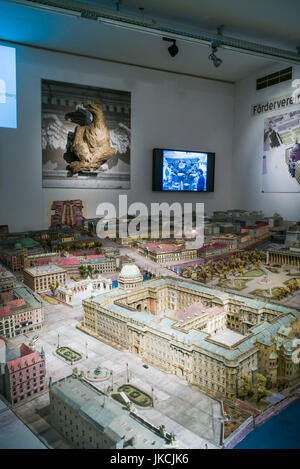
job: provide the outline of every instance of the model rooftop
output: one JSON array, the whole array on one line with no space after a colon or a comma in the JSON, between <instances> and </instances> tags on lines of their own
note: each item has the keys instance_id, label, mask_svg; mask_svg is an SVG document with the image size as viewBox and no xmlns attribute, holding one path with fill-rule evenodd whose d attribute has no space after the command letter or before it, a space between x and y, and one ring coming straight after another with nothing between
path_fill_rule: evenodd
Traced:
<instances>
[{"instance_id":1,"label":"model rooftop","mask_svg":"<svg viewBox=\"0 0 300 469\"><path fill-rule=\"evenodd\" d=\"M171 242L164 241L160 242L144 243L142 245L143 248L153 252L160 253L171 252L176 251L180 251L185 249L185 247L184 243L177 244Z\"/></svg>"},{"instance_id":2,"label":"model rooftop","mask_svg":"<svg viewBox=\"0 0 300 469\"><path fill-rule=\"evenodd\" d=\"M10 315L14 313L19 313L23 311L41 308L41 304L35 296L25 287L16 287L13 291L9 292L4 292L0 294L1 299L0 310L0 316L6 316Z\"/></svg>"},{"instance_id":3,"label":"model rooftop","mask_svg":"<svg viewBox=\"0 0 300 469\"><path fill-rule=\"evenodd\" d=\"M49 265L44 265L32 267L25 269L24 268L24 272L28 272L29 273L33 276L45 275L55 273L64 273L65 271L66 270L56 265L52 265L48 264Z\"/></svg>"},{"instance_id":4,"label":"model rooftop","mask_svg":"<svg viewBox=\"0 0 300 469\"><path fill-rule=\"evenodd\" d=\"M6 269L1 265L0 266L0 282L1 280L1 279L5 279L14 277L14 276L10 271Z\"/></svg>"},{"instance_id":5,"label":"model rooftop","mask_svg":"<svg viewBox=\"0 0 300 469\"><path fill-rule=\"evenodd\" d=\"M252 308L256 310L258 314L262 314L266 311L273 311L275 315L279 315L275 325L263 321L264 326L260 329L252 328L251 333L245 336L241 336L241 340L235 341L240 337L229 335L226 341L222 335L212 338L208 333L194 329L184 332L175 328L178 323L175 319L161 315L157 316L145 311L140 311L126 307L126 303L122 304L122 297L128 301L129 294L120 289L115 289L102 295L84 301L83 304L89 304L90 301L96 306L97 304L111 313L142 326L147 326L148 330L157 330L164 334L167 334L172 340L176 340L189 346L199 347L208 355L219 355L224 360L233 360L254 348L256 340L261 334L269 336L274 326L277 331L282 324L287 326L296 318L300 318L300 312L286 307L260 301L236 295L180 280L169 277L146 281L139 290L140 293L143 289L153 289L161 287L174 288L178 288L181 292L185 289L199 293L206 293L211 297L218 299L225 305L228 301L237 302L247 308ZM137 294L134 290L131 295Z\"/></svg>"},{"instance_id":6,"label":"model rooftop","mask_svg":"<svg viewBox=\"0 0 300 469\"><path fill-rule=\"evenodd\" d=\"M157 449L171 447L168 443L167 439L162 437L158 431L153 431L155 427L152 427L140 418L136 417L131 413L121 404L110 397L103 394L84 381L70 376L51 385L51 391L76 411L93 424L99 426L105 434L116 443L122 440L126 434L126 440L132 443L125 448L146 449Z\"/></svg>"},{"instance_id":7,"label":"model rooftop","mask_svg":"<svg viewBox=\"0 0 300 469\"><path fill-rule=\"evenodd\" d=\"M215 334L211 335L211 340L225 345L230 347L234 345L244 339L243 335L235 331L233 331L229 329L225 329L225 330L220 331Z\"/></svg>"},{"instance_id":8,"label":"model rooftop","mask_svg":"<svg viewBox=\"0 0 300 469\"><path fill-rule=\"evenodd\" d=\"M170 317L172 313L172 319L174 319L177 321L184 322L188 321L194 317L200 316L201 315L205 313L212 316L218 314L222 309L222 307L213 307L209 308L205 306L202 302L196 302L188 307L183 309L178 310L178 311L170 313Z\"/></svg>"}]
</instances>

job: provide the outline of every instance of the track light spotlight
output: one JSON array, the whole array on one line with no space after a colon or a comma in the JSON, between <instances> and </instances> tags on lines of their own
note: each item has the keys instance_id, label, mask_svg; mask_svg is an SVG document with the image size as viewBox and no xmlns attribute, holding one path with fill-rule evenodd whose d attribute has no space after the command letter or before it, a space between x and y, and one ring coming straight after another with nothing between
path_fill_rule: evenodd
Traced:
<instances>
[{"instance_id":1,"label":"track light spotlight","mask_svg":"<svg viewBox=\"0 0 300 469\"><path fill-rule=\"evenodd\" d=\"M179 50L178 46L176 44L176 40L170 38L164 37L163 38L164 41L172 42L172 45L168 47L168 51L171 56L174 57L178 54Z\"/></svg>"},{"instance_id":2,"label":"track light spotlight","mask_svg":"<svg viewBox=\"0 0 300 469\"><path fill-rule=\"evenodd\" d=\"M219 67L222 63L222 60L219 58L213 53L211 53L208 58L212 61L215 67Z\"/></svg>"},{"instance_id":3,"label":"track light spotlight","mask_svg":"<svg viewBox=\"0 0 300 469\"><path fill-rule=\"evenodd\" d=\"M213 41L211 44L211 48L212 52L211 53L208 57L208 59L212 61L215 67L219 67L222 64L223 60L216 56L216 52L218 51L218 46L221 44L217 41Z\"/></svg>"}]
</instances>

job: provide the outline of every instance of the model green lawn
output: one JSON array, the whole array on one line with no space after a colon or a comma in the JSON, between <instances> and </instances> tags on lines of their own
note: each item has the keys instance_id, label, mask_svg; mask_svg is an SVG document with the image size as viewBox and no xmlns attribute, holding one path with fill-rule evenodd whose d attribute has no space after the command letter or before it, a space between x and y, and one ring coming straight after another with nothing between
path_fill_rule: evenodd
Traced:
<instances>
[{"instance_id":1,"label":"model green lawn","mask_svg":"<svg viewBox=\"0 0 300 469\"><path fill-rule=\"evenodd\" d=\"M62 357L66 360L73 363L74 362L79 361L82 357L82 355L78 352L75 351L69 347L63 346L56 349L56 353Z\"/></svg>"},{"instance_id":2,"label":"model green lawn","mask_svg":"<svg viewBox=\"0 0 300 469\"><path fill-rule=\"evenodd\" d=\"M264 272L262 269L258 268L256 268L244 273L238 277L243 278L245 278L260 277L266 274Z\"/></svg>"},{"instance_id":3,"label":"model green lawn","mask_svg":"<svg viewBox=\"0 0 300 469\"><path fill-rule=\"evenodd\" d=\"M120 392L124 392L129 399L135 404L139 406L146 407L152 406L153 405L153 401L151 397L147 394L134 386L129 384L125 384L118 388L119 393Z\"/></svg>"},{"instance_id":4,"label":"model green lawn","mask_svg":"<svg viewBox=\"0 0 300 469\"><path fill-rule=\"evenodd\" d=\"M271 288L271 296L270 293L270 289L257 289L251 292L253 295L262 297L275 300L279 300L281 299L292 295L300 289L300 279L296 278L292 278L288 280L284 282L283 282L285 286L278 286Z\"/></svg>"},{"instance_id":5,"label":"model green lawn","mask_svg":"<svg viewBox=\"0 0 300 469\"><path fill-rule=\"evenodd\" d=\"M228 279L224 280L221 280L217 285L226 288L233 289L239 291L244 289L245 288L246 288L248 280L246 279Z\"/></svg>"},{"instance_id":6,"label":"model green lawn","mask_svg":"<svg viewBox=\"0 0 300 469\"><path fill-rule=\"evenodd\" d=\"M277 268L271 267L266 267L266 270L270 271L272 273L279 273L279 270Z\"/></svg>"}]
</instances>

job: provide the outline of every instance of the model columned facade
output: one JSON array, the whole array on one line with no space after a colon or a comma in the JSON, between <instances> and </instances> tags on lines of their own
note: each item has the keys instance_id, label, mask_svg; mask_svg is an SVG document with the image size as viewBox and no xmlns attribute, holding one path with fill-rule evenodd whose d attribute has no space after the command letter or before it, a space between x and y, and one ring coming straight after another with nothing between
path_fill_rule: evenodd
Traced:
<instances>
[{"instance_id":1,"label":"model columned facade","mask_svg":"<svg viewBox=\"0 0 300 469\"><path fill-rule=\"evenodd\" d=\"M170 241L163 241L146 243L142 243L139 245L138 252L148 258L157 263L161 264L169 262L180 261L181 262L192 260L197 258L197 249L189 249L185 247L185 243L177 243Z\"/></svg>"},{"instance_id":2,"label":"model columned facade","mask_svg":"<svg viewBox=\"0 0 300 469\"><path fill-rule=\"evenodd\" d=\"M119 265L119 259L112 257L107 257L104 255L91 255L86 257L82 256L72 257L61 259L56 264L63 268L70 274L78 274L80 266L84 266L87 268L90 266L94 271L100 274L114 273Z\"/></svg>"},{"instance_id":3,"label":"model columned facade","mask_svg":"<svg viewBox=\"0 0 300 469\"><path fill-rule=\"evenodd\" d=\"M224 292L173 278L168 277L144 282L142 286L131 290L119 288L95 297L83 301L83 318L82 329L102 339L131 352L140 355L142 359L166 371L182 376L190 383L197 385L206 392L232 398L238 394L239 380L242 373L247 374L252 380L260 369L258 341L275 336L281 326L288 326L300 317L298 311ZM299 373L299 364L294 373Z\"/></svg>"},{"instance_id":4,"label":"model columned facade","mask_svg":"<svg viewBox=\"0 0 300 469\"><path fill-rule=\"evenodd\" d=\"M57 290L57 296L59 300L67 304L72 305L74 301L76 301L76 297L80 297L81 300L85 297L91 296L92 292L98 294L104 291L108 291L112 289L112 283L111 279L107 279L99 275L95 278L87 278L79 281L75 281L71 280L63 286L59 286Z\"/></svg>"},{"instance_id":5,"label":"model columned facade","mask_svg":"<svg viewBox=\"0 0 300 469\"><path fill-rule=\"evenodd\" d=\"M283 264L300 267L300 243L290 246L275 245L275 244L271 246L266 250L267 254L267 264L273 264L271 263L278 264L283 265Z\"/></svg>"}]
</instances>

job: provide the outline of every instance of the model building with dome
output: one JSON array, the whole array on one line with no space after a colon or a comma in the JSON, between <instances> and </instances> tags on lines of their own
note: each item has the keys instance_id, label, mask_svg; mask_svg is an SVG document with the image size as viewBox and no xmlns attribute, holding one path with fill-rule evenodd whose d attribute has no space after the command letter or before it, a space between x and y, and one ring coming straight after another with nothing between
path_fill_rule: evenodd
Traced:
<instances>
[{"instance_id":1,"label":"model building with dome","mask_svg":"<svg viewBox=\"0 0 300 469\"><path fill-rule=\"evenodd\" d=\"M143 277L139 269L135 264L131 263L126 263L128 264L124 264L121 270L119 277L119 287L123 289L131 289L141 287L143 282Z\"/></svg>"},{"instance_id":2,"label":"model building with dome","mask_svg":"<svg viewBox=\"0 0 300 469\"><path fill-rule=\"evenodd\" d=\"M163 370L185 378L189 383L197 386L206 393L214 393L230 399L237 397L241 375L246 374L251 382L255 382L257 373L261 373L275 383L278 377L296 378L299 374L299 365L290 360L295 348L292 344L300 319L300 312L294 309L240 296L202 285L172 277L163 277L143 282L143 278L138 267L133 263L123 265L119 278L119 287L90 298L83 301L83 322L77 327L85 332L109 343L113 346L138 355L145 361ZM290 334L287 338L281 334L283 326L290 328ZM291 347L291 353L284 348Z\"/></svg>"}]
</instances>

